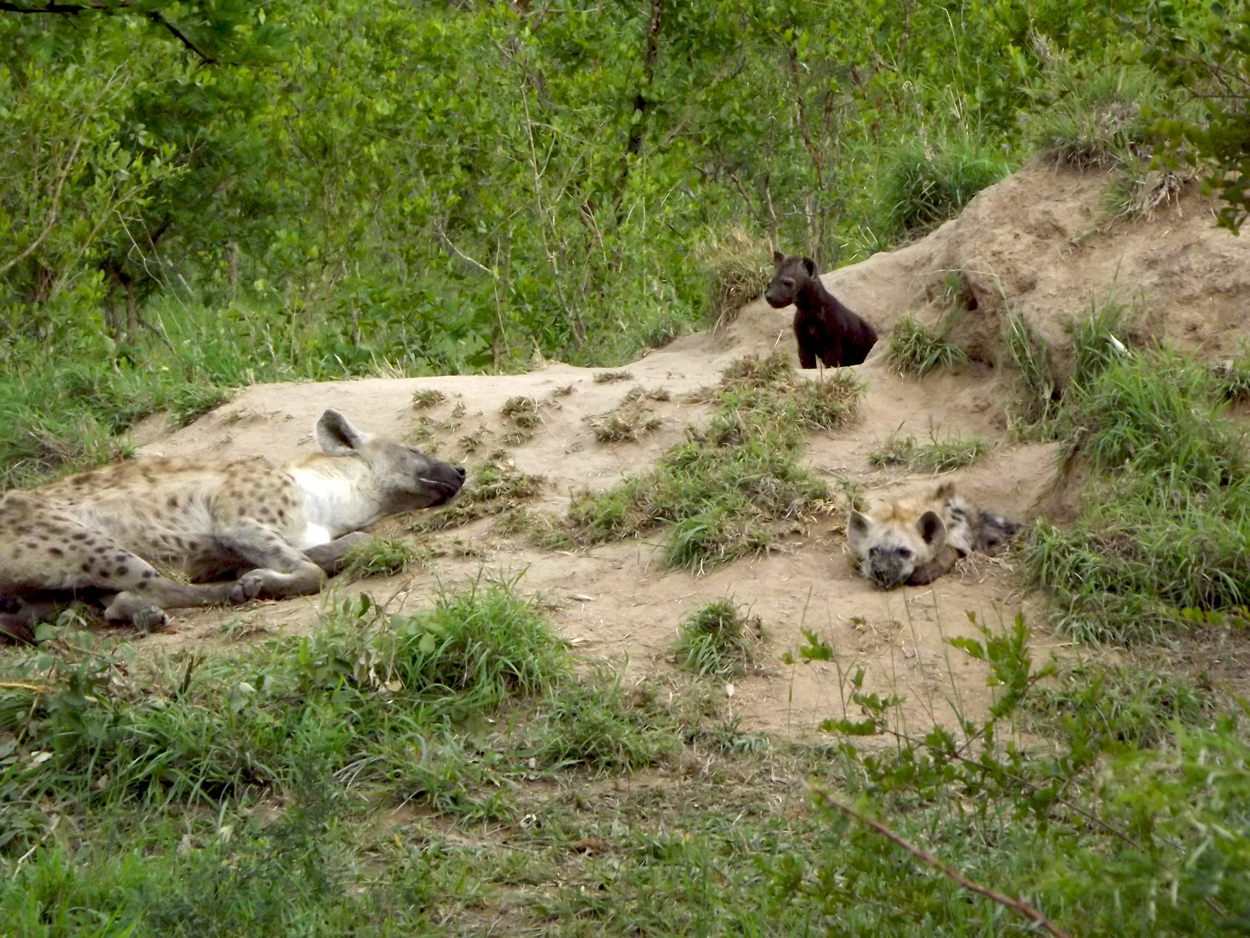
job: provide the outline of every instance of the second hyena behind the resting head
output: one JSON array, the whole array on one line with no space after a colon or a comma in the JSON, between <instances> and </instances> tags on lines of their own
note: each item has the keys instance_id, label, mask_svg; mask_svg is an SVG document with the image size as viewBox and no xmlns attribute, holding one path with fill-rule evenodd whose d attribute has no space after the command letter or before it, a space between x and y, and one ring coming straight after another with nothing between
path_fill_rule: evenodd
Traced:
<instances>
[{"instance_id":1,"label":"second hyena behind the resting head","mask_svg":"<svg viewBox=\"0 0 1250 938\"><path fill-rule=\"evenodd\" d=\"M975 509L955 494L954 484L948 483L937 488L931 498L919 500L901 499L881 506L867 514L852 510L847 527L848 540L863 576L882 589L891 589L903 584L920 585L929 583L949 571L956 561L972 552L992 553L1004 544L1021 526L1017 523L990 512Z\"/></svg>"},{"instance_id":2,"label":"second hyena behind the resting head","mask_svg":"<svg viewBox=\"0 0 1250 938\"><path fill-rule=\"evenodd\" d=\"M323 451L281 468L259 459L214 466L182 459L138 459L78 474L33 490L8 492L0 501L0 631L29 636L31 620L76 597L103 599L106 619L155 629L166 623L165 609L314 593L339 566L348 547L364 536L351 534L388 515L443 504L456 495L465 481L465 469L431 458L400 442L369 438L335 410L326 410L316 425L316 437ZM192 581L186 584L160 575L157 566L180 571Z\"/></svg>"}]
</instances>

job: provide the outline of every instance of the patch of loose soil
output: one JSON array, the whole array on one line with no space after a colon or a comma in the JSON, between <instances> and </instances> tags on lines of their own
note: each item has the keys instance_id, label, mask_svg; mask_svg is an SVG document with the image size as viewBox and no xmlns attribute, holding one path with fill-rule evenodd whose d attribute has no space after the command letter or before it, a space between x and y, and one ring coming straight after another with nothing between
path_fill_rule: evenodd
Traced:
<instances>
[{"instance_id":1,"label":"patch of loose soil","mask_svg":"<svg viewBox=\"0 0 1250 938\"><path fill-rule=\"evenodd\" d=\"M995 443L991 454L949 476L973 500L1020 520L1068 510L1073 501L1057 477L1055 445L1013 444L1006 428L1014 384L997 331L1008 309L1024 314L1047 341L1061 367L1067 350L1065 323L1116 293L1135 315L1137 332L1213 358L1236 354L1250 293L1250 242L1211 227L1211 207L1192 193L1147 221L1106 225L1097 212L1107 177L1032 166L979 195L962 215L913 245L824 276L827 287L876 325L884 338L858 373L868 387L859 419L844 430L813 435L804 460L830 482L845 477L875 500L934 486L934 477L873 468L867 456L895 433L923 439L978 435ZM456 590L474 581L514 581L521 593L541 596L559 632L581 652L627 664L627 681L644 682L671 666L665 659L681 619L703 602L729 595L763 620L768 637L760 670L727 690L728 706L746 727L803 733L829 717L858 714L849 702L848 675L863 667L866 690L906 697L901 717L918 733L937 722L950 725L956 708L978 718L989 701L984 668L945 643L955 635L976 635L967 614L996 627L1023 611L1037 624L1037 598L1022 595L1006 561L979 560L929 586L881 593L853 572L845 554L842 517L803 518L770 555L738 560L700 576L661 567L653 540L619 543L577 551L549 551L497 531L492 517L425 538L438 556L411 574L336 586L319 596L176 615L171 630L141 642L155 652L235 644L242 636L305 631L341 595L365 590L400 613L427 607L439 587ZM529 510L563 512L572 490L603 487L647 467L709 413L708 405L687 403L687 393L714 385L730 361L780 347L794 353L790 314L756 302L720 331L686 336L628 366L629 379L595 380L609 371L553 364L526 374L255 386L190 426L146 444L146 453L230 459L259 454L281 461L312 450L311 426L324 408L332 405L368 431L419 440L443 458L473 466L503 450L518 470L543 476L548 484ZM936 323L950 310L951 271L962 277L961 312L952 336L973 358L969 365L919 381L894 374L885 360L889 331L905 314ZM631 442L598 442L594 426L624 407L641 408L659 424ZM520 396L536 402L537 424L520 434L507 403ZM797 652L811 636L833 648L833 660L808 662ZM414 391L436 388L445 398L429 407L413 407ZM413 519L383 522L387 534L403 533ZM1061 643L1038 635L1036 657ZM668 391L667 401L630 393ZM805 663L784 664L785 652Z\"/></svg>"}]
</instances>

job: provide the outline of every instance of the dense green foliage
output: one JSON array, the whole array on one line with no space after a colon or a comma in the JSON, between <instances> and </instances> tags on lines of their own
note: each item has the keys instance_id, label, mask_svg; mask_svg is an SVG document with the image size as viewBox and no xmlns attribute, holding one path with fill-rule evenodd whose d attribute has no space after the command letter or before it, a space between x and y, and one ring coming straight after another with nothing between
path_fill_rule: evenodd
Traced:
<instances>
[{"instance_id":1,"label":"dense green foliage","mask_svg":"<svg viewBox=\"0 0 1250 938\"><path fill-rule=\"evenodd\" d=\"M1145 16L1141 2L1108 0L1076 8L1056 0L834 5L718 0L564 4L295 2L192 4L145 0L138 5L95 3L70 16L13 3L0 13L0 295L0 413L13 429L0 454L0 476L12 481L112 455L111 435L161 407L189 419L220 398L223 389L257 380L520 367L536 352L579 362L608 363L722 313L706 246L729 243L803 251L825 266L855 259L943 220L1030 152L1086 131L1064 124L1096 90L1140 144L1139 94L1149 83L1114 62L1143 51L1116 18ZM1151 92L1151 107L1166 113L1167 95Z\"/></svg>"},{"instance_id":2,"label":"dense green foliage","mask_svg":"<svg viewBox=\"0 0 1250 938\"><path fill-rule=\"evenodd\" d=\"M1081 668L1060 674L1055 664L1034 667L1026 622L1019 618L1000 630L980 624L984 640L952 639L949 644L988 664L999 693L984 724L960 714L958 734L937 726L922 737L902 727L894 708L900 701L862 692L863 670L845 676L847 702L856 717L830 720L826 725L851 737L884 736L896 745L876 755L845 749L874 805L895 806L889 821L897 830L915 830L922 846L940 843L939 858L955 851L954 842L974 840L983 863L965 858L957 867L979 866L985 883L1017 884L1009 895L1024 899L1069 935L1244 935L1250 899L1250 815L1241 799L1250 787L1250 748L1231 717L1208 723L1202 712L1208 698L1190 686L1164 687L1143 669L1128 676L1117 669ZM828 914L862 927L862 933L978 935L968 892L955 899L951 883L930 870L908 876L919 864L856 819L828 810L833 835L844 839L812 868L801 856L781 861L796 892ZM1038 712L1051 746L1021 749L1014 737L1021 714ZM907 812L920 811L927 818L923 830L906 823ZM1012 917L1003 904L998 927L1007 930ZM1136 747L1149 741L1162 744L1157 752ZM868 896L884 900L876 909L864 901ZM838 881L851 881L855 888L837 889Z\"/></svg>"},{"instance_id":3,"label":"dense green foliage","mask_svg":"<svg viewBox=\"0 0 1250 938\"><path fill-rule=\"evenodd\" d=\"M1183 162L1211 171L1206 181L1209 190L1218 192L1224 203L1217 222L1236 233L1250 212L1250 118L1243 103L1250 88L1250 6L1244 2L1200 4L1177 3L1156 0L1146 6L1148 31L1141 60L1195 103L1195 111L1183 114L1156 111L1157 129L1170 145L1165 151L1169 165Z\"/></svg>"}]
</instances>

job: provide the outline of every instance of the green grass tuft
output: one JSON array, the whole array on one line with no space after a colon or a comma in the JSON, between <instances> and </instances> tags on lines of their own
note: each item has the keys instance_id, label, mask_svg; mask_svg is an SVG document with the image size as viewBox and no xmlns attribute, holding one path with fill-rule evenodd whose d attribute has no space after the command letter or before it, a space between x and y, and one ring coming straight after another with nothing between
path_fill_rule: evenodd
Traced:
<instances>
[{"instance_id":1,"label":"green grass tuft","mask_svg":"<svg viewBox=\"0 0 1250 938\"><path fill-rule=\"evenodd\" d=\"M346 554L343 561L343 574L346 579L352 580L364 577L379 577L396 575L408 569L422 556L422 552L416 545L404 540L374 537L353 546Z\"/></svg>"},{"instance_id":2,"label":"green grass tuft","mask_svg":"<svg viewBox=\"0 0 1250 938\"><path fill-rule=\"evenodd\" d=\"M936 473L948 472L970 464L989 451L991 447L988 441L980 437L956 438L939 441L934 437L927 443L918 443L914 437L902 437L894 436L889 439L883 448L868 454L869 462L878 467L901 466L920 471Z\"/></svg>"},{"instance_id":3,"label":"green grass tuft","mask_svg":"<svg viewBox=\"0 0 1250 938\"><path fill-rule=\"evenodd\" d=\"M810 429L838 427L852 415L863 388L848 369L826 374L824 383L799 380L783 355L765 359L747 358L728 367L717 395L720 405L704 429L689 431L687 441L669 450L652 470L602 492L574 495L565 530L581 543L595 543L641 536L661 526L669 525L664 557L669 564L695 571L766 547L770 542L769 522L808 511L827 494L824 483L800 466L796 458Z\"/></svg>"},{"instance_id":4,"label":"green grass tuft","mask_svg":"<svg viewBox=\"0 0 1250 938\"><path fill-rule=\"evenodd\" d=\"M964 352L946 339L952 320L949 316L945 325L937 331L931 330L910 316L905 316L892 331L889 344L889 362L902 373L922 377L937 368L949 369L968 360Z\"/></svg>"},{"instance_id":5,"label":"green grass tuft","mask_svg":"<svg viewBox=\"0 0 1250 938\"><path fill-rule=\"evenodd\" d=\"M410 699L427 701L439 708L453 698L455 715L491 711L510 698L547 694L570 675L571 657L534 606L499 588L481 589L476 588L466 594L444 595L430 612L400 620L391 619L395 638L392 667Z\"/></svg>"},{"instance_id":6,"label":"green grass tuft","mask_svg":"<svg viewBox=\"0 0 1250 938\"><path fill-rule=\"evenodd\" d=\"M427 409L441 403L446 400L446 395L442 392L436 389L430 388L422 388L414 391L411 400L412 405L414 409Z\"/></svg>"},{"instance_id":7,"label":"green grass tuft","mask_svg":"<svg viewBox=\"0 0 1250 938\"><path fill-rule=\"evenodd\" d=\"M1074 393L1079 396L1090 385L1109 367L1126 359L1131 340L1119 303L1112 296L1100 306L1091 305L1091 310L1089 315L1068 325L1072 340L1073 363L1070 385Z\"/></svg>"},{"instance_id":8,"label":"green grass tuft","mask_svg":"<svg viewBox=\"0 0 1250 938\"><path fill-rule=\"evenodd\" d=\"M1084 640L1157 641L1177 630L1194 627L1194 614L1237 608L1250 603L1250 534L1243 520L1250 516L1250 485L1241 430L1224 414L1221 384L1206 368L1167 352L1150 355L1139 353L1107 366L1077 392L1072 405L1073 437L1066 460L1085 459L1096 473L1077 522L1064 530L1039 521L1023 553L1032 581L1053 593L1061 626Z\"/></svg>"},{"instance_id":9,"label":"green grass tuft","mask_svg":"<svg viewBox=\"0 0 1250 938\"><path fill-rule=\"evenodd\" d=\"M1104 369L1081 394L1075 418L1088 434L1082 449L1096 468L1109 473L1128 466L1151 484L1165 484L1169 489L1209 490L1225 486L1244 473L1245 461L1240 431L1225 417L1212 376L1202 366L1172 354L1165 353L1153 357L1140 356Z\"/></svg>"},{"instance_id":10,"label":"green grass tuft","mask_svg":"<svg viewBox=\"0 0 1250 938\"><path fill-rule=\"evenodd\" d=\"M736 512L720 507L709 507L690 517L681 518L672 525L662 553L662 558L665 565L675 569L685 569L700 575L714 565L767 550L772 541L772 533L760 519L741 516Z\"/></svg>"},{"instance_id":11,"label":"green grass tuft","mask_svg":"<svg viewBox=\"0 0 1250 938\"><path fill-rule=\"evenodd\" d=\"M886 155L881 173L882 200L886 228L894 238L925 232L958 214L977 193L1007 176L1011 169L1010 165L994 153L965 140L951 139L932 149L919 141L907 141Z\"/></svg>"},{"instance_id":12,"label":"green grass tuft","mask_svg":"<svg viewBox=\"0 0 1250 938\"><path fill-rule=\"evenodd\" d=\"M629 695L622 689L619 674L614 679L605 671L596 671L589 681L566 687L542 702L531 734L534 761L550 770L581 769L597 774L634 771L652 764L664 754L673 750L676 739L666 720L643 695Z\"/></svg>"},{"instance_id":13,"label":"green grass tuft","mask_svg":"<svg viewBox=\"0 0 1250 938\"><path fill-rule=\"evenodd\" d=\"M1002 333L1010 358L1017 370L1022 390L1020 415L1027 426L1046 426L1058 415L1063 390L1055 376L1048 345L1022 315L1013 311L1006 316L1002 328Z\"/></svg>"},{"instance_id":14,"label":"green grass tuft","mask_svg":"<svg viewBox=\"0 0 1250 938\"><path fill-rule=\"evenodd\" d=\"M1167 90L1162 80L1152 71L1140 66L1107 66L1085 71L1072 67L1060 58L1048 77L1053 99L1049 107L1030 116L1025 127L1026 141L1039 155L1060 165L1081 169L1135 165L1139 157L1148 154L1152 140L1149 113L1166 113Z\"/></svg>"},{"instance_id":15,"label":"green grass tuft","mask_svg":"<svg viewBox=\"0 0 1250 938\"><path fill-rule=\"evenodd\" d=\"M733 680L741 677L755 662L756 648L762 638L762 624L759 618L745 613L733 600L723 599L707 603L687 616L680 625L678 638L673 649L673 658L678 667L706 677L712 677L721 680Z\"/></svg>"}]
</instances>

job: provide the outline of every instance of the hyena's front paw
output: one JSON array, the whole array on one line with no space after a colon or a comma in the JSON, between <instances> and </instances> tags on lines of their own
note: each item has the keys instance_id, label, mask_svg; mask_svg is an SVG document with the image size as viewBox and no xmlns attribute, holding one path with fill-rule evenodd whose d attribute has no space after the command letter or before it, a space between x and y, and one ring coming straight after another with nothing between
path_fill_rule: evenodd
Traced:
<instances>
[{"instance_id":1,"label":"hyena's front paw","mask_svg":"<svg viewBox=\"0 0 1250 938\"><path fill-rule=\"evenodd\" d=\"M106 621L119 624L130 623L141 632L145 634L156 631L162 631L167 626L169 619L164 609L142 596L129 592L123 592L118 594L105 610Z\"/></svg>"},{"instance_id":2,"label":"hyena's front paw","mask_svg":"<svg viewBox=\"0 0 1250 938\"><path fill-rule=\"evenodd\" d=\"M169 617L165 610L157 606L149 604L136 611L133 620L134 624L143 634L164 631L169 623Z\"/></svg>"},{"instance_id":3,"label":"hyena's front paw","mask_svg":"<svg viewBox=\"0 0 1250 938\"><path fill-rule=\"evenodd\" d=\"M235 581L228 595L229 601L238 604L259 597L266 589L269 583L268 571L260 569L255 569L244 574Z\"/></svg>"}]
</instances>

